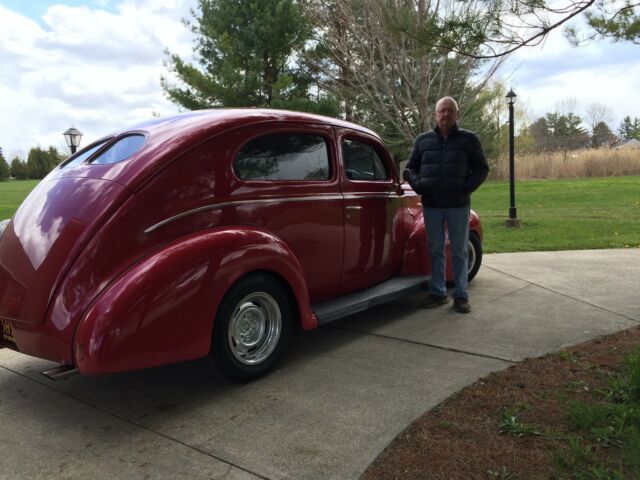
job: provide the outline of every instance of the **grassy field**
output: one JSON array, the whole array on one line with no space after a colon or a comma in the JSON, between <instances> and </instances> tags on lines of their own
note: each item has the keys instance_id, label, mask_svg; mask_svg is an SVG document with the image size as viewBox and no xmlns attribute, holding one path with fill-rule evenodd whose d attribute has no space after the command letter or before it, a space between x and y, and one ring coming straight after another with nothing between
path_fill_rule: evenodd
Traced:
<instances>
[{"instance_id":1,"label":"grassy field","mask_svg":"<svg viewBox=\"0 0 640 480\"><path fill-rule=\"evenodd\" d=\"M27 180L23 181L10 181L0 182L0 220L10 218L15 212L21 203L28 194L37 184L40 180Z\"/></svg>"},{"instance_id":2,"label":"grassy field","mask_svg":"<svg viewBox=\"0 0 640 480\"><path fill-rule=\"evenodd\" d=\"M489 253L501 252L640 247L640 177L636 176L581 179L545 180L532 180L524 182L516 182L516 204L518 216L522 223L522 229L506 229L505 224L509 207L509 183L502 181L491 181L484 184L472 197L472 206L482 218L485 235L484 250Z\"/></svg>"},{"instance_id":3,"label":"grassy field","mask_svg":"<svg viewBox=\"0 0 640 480\"><path fill-rule=\"evenodd\" d=\"M506 229L505 224L509 206L509 183L502 181L488 181L473 195L472 206L480 215L484 225L485 237L484 249L486 253L524 251L640 247L640 176L635 176L575 179L549 180L532 180L516 183L516 204L518 215L522 222L522 229ZM30 181L0 182L0 219L11 217L21 202L38 182Z\"/></svg>"}]
</instances>

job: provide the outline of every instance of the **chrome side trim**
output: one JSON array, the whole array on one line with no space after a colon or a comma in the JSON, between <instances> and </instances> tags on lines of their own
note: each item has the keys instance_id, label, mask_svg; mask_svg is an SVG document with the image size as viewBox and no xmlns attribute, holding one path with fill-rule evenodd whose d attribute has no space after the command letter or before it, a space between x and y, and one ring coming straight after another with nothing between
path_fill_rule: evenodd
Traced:
<instances>
[{"instance_id":1,"label":"chrome side trim","mask_svg":"<svg viewBox=\"0 0 640 480\"><path fill-rule=\"evenodd\" d=\"M380 198L384 199L391 198L402 198L402 196L392 193L387 194L378 192L363 192L362 194L334 195L325 195L302 197L289 197L271 198L256 200L246 200L227 202L203 206L198 208L183 212L163 220L145 229L143 233L150 233L167 224L184 217L201 212L245 205L266 204L272 203L274 204L281 203L304 202L324 200L354 200L366 198Z\"/></svg>"},{"instance_id":2,"label":"chrome side trim","mask_svg":"<svg viewBox=\"0 0 640 480\"><path fill-rule=\"evenodd\" d=\"M300 202L323 200L342 200L344 196L338 195L329 195L325 196L297 197L254 200L246 200L220 203L218 204L209 205L186 211L163 220L147 228L143 233L150 233L163 226L174 221L187 216L205 211L214 210L230 207L246 205L265 204L271 203Z\"/></svg>"},{"instance_id":3,"label":"chrome side trim","mask_svg":"<svg viewBox=\"0 0 640 480\"><path fill-rule=\"evenodd\" d=\"M363 192L359 194L350 194L344 195L345 200L367 199L371 198L376 199L403 198L403 196L395 193L388 193L374 192L370 193L366 192Z\"/></svg>"}]
</instances>

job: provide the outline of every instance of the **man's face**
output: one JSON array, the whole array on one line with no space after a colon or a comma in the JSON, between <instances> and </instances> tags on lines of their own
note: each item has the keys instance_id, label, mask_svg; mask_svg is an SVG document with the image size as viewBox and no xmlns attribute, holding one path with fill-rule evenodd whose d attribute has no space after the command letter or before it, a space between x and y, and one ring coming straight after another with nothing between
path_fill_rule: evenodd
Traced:
<instances>
[{"instance_id":1,"label":"man's face","mask_svg":"<svg viewBox=\"0 0 640 480\"><path fill-rule=\"evenodd\" d=\"M459 117L459 114L454 103L448 100L443 101L438 103L436 107L435 117L438 127L443 130L450 131L456 123Z\"/></svg>"}]
</instances>

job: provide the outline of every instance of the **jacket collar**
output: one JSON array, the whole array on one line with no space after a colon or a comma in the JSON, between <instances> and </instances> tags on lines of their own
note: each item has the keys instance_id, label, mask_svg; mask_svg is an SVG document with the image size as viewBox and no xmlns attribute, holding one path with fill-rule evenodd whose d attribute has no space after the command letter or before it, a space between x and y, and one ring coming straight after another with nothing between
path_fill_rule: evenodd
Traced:
<instances>
[{"instance_id":1,"label":"jacket collar","mask_svg":"<svg viewBox=\"0 0 640 480\"><path fill-rule=\"evenodd\" d=\"M459 131L459 127L457 123L456 123L451 130L449 134L450 137ZM436 125L433 130L439 137L444 138L441 133L439 127Z\"/></svg>"}]
</instances>

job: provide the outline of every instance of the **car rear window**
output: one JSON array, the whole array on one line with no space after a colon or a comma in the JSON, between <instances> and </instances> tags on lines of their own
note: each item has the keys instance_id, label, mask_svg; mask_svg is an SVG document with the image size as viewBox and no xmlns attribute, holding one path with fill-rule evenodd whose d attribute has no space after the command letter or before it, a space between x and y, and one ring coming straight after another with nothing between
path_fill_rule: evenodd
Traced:
<instances>
[{"instance_id":1,"label":"car rear window","mask_svg":"<svg viewBox=\"0 0 640 480\"><path fill-rule=\"evenodd\" d=\"M110 139L101 142L82 151L76 156L72 159L66 163L63 163L61 167L63 169L70 169L79 165L85 161L99 149L103 147Z\"/></svg>"},{"instance_id":2,"label":"car rear window","mask_svg":"<svg viewBox=\"0 0 640 480\"><path fill-rule=\"evenodd\" d=\"M110 164L117 163L126 159L140 150L145 143L146 137L141 134L132 134L120 138L112 144L105 150L92 159L91 159L90 164Z\"/></svg>"},{"instance_id":3,"label":"car rear window","mask_svg":"<svg viewBox=\"0 0 640 480\"><path fill-rule=\"evenodd\" d=\"M234 172L240 179L249 180L327 180L331 176L327 144L321 136L311 134L295 133L279 133L265 135L254 139L249 142L239 151L234 161Z\"/></svg>"},{"instance_id":4,"label":"car rear window","mask_svg":"<svg viewBox=\"0 0 640 480\"><path fill-rule=\"evenodd\" d=\"M61 169L70 169L81 164L90 159L90 164L110 164L117 163L126 159L141 149L145 142L146 138L143 134L131 134L118 139L95 157L91 158L97 152L114 139L112 137L87 148L74 157L68 162L61 165Z\"/></svg>"}]
</instances>

